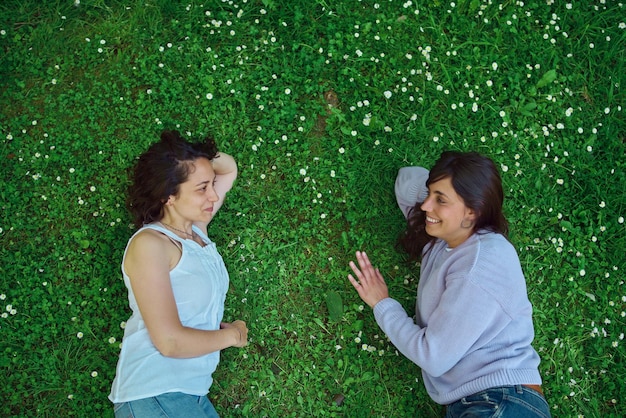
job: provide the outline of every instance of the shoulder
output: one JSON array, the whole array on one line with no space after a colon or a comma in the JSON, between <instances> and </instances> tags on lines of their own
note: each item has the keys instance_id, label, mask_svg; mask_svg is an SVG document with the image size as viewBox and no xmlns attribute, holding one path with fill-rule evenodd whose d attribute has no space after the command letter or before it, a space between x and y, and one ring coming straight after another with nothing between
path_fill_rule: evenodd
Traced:
<instances>
[{"instance_id":1,"label":"shoulder","mask_svg":"<svg viewBox=\"0 0 626 418\"><path fill-rule=\"evenodd\" d=\"M473 277L479 277L486 273L491 274L498 272L504 273L513 271L517 272L521 270L518 256L516 251L512 244L502 235L498 233L488 232L481 232L472 235L467 241L460 246L454 249L450 256L450 260L455 266L455 270Z\"/></svg>"},{"instance_id":2,"label":"shoulder","mask_svg":"<svg viewBox=\"0 0 626 418\"><path fill-rule=\"evenodd\" d=\"M506 237L499 233L489 232L481 232L483 233L474 234L479 251L485 258L493 258L509 260L511 258L518 259L517 252L514 247Z\"/></svg>"},{"instance_id":3,"label":"shoulder","mask_svg":"<svg viewBox=\"0 0 626 418\"><path fill-rule=\"evenodd\" d=\"M487 232L480 234L474 234L473 238L466 249L465 259L463 264L469 279L474 283L486 285L489 287L493 286L494 282L507 283L505 287L520 285L525 282L518 255L514 247L503 235L497 233ZM501 290L506 293L505 289Z\"/></svg>"},{"instance_id":4,"label":"shoulder","mask_svg":"<svg viewBox=\"0 0 626 418\"><path fill-rule=\"evenodd\" d=\"M130 240L128 247L129 251L146 250L154 250L164 246L168 243L169 239L166 235L156 230L149 228L144 228L136 233Z\"/></svg>"},{"instance_id":5,"label":"shoulder","mask_svg":"<svg viewBox=\"0 0 626 418\"><path fill-rule=\"evenodd\" d=\"M144 264L152 263L159 264L165 262L172 265L172 260L176 257L178 250L173 244L171 239L163 233L150 228L144 228L138 232L131 238L126 251L125 264L128 268L131 264Z\"/></svg>"}]
</instances>

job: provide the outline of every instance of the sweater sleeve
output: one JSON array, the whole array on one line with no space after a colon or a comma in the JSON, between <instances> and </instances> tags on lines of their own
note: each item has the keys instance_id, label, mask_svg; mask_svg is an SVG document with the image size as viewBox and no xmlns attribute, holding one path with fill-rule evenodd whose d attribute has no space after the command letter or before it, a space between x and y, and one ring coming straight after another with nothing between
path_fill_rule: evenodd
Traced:
<instances>
[{"instance_id":1,"label":"sweater sleeve","mask_svg":"<svg viewBox=\"0 0 626 418\"><path fill-rule=\"evenodd\" d=\"M374 308L374 314L378 324L400 352L433 377L438 377L449 371L474 347L485 345L511 321L494 298L490 297L483 289L463 277L448 280L446 288L437 307L430 317L426 326L420 328L407 314L400 303L390 298L380 301Z\"/></svg>"},{"instance_id":2,"label":"sweater sleeve","mask_svg":"<svg viewBox=\"0 0 626 418\"><path fill-rule=\"evenodd\" d=\"M423 202L428 195L428 190L426 186L426 182L430 171L422 167L413 166L411 167L404 167L399 170L395 183L395 194L398 205L406 219L411 208L413 208L417 202Z\"/></svg>"}]
</instances>

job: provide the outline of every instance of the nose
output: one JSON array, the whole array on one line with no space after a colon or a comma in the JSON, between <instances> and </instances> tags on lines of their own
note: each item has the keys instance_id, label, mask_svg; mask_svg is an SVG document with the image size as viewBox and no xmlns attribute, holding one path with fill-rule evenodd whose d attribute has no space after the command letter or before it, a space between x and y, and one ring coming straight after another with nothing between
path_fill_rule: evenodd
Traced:
<instances>
[{"instance_id":1,"label":"nose","mask_svg":"<svg viewBox=\"0 0 626 418\"><path fill-rule=\"evenodd\" d=\"M431 196L427 197L421 205L420 208L423 212L429 212L431 208L431 201L430 197Z\"/></svg>"},{"instance_id":2,"label":"nose","mask_svg":"<svg viewBox=\"0 0 626 418\"><path fill-rule=\"evenodd\" d=\"M208 198L209 201L214 202L218 201L219 200L219 196L216 191L213 187L209 187L211 188L207 188Z\"/></svg>"}]
</instances>

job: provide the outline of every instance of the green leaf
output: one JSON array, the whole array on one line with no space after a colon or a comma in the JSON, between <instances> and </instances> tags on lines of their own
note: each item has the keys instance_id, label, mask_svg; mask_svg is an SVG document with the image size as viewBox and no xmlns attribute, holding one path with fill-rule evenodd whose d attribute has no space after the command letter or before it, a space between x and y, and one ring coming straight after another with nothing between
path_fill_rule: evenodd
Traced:
<instances>
[{"instance_id":1,"label":"green leaf","mask_svg":"<svg viewBox=\"0 0 626 418\"><path fill-rule=\"evenodd\" d=\"M536 86L537 88L541 88L553 82L557 77L557 75L556 70L552 69L552 70L547 71L537 83Z\"/></svg>"},{"instance_id":2,"label":"green leaf","mask_svg":"<svg viewBox=\"0 0 626 418\"><path fill-rule=\"evenodd\" d=\"M333 322L340 320L343 314L343 305L341 296L337 292L331 291L326 294L326 302L329 314L329 319Z\"/></svg>"}]
</instances>

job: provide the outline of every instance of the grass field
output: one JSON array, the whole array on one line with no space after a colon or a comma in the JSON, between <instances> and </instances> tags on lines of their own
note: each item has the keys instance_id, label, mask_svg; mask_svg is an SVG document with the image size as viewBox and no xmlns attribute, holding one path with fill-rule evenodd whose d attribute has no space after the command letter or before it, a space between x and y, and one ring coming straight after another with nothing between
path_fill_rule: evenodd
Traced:
<instances>
[{"instance_id":1,"label":"grass field","mask_svg":"<svg viewBox=\"0 0 626 418\"><path fill-rule=\"evenodd\" d=\"M555 417L626 417L625 313L626 119L626 6L620 1L490 1L224 0L189 1L139 0L4 0L0 5L0 372L0 415L6 417L113 416L108 394L129 309L120 270L121 255L132 230L124 203L130 165L164 129L177 129L189 136L215 135L220 149L236 157L241 175L209 231L229 268L231 285L226 305L226 320L245 319L251 328L247 348L225 350L209 396L222 416L277 417L331 416L352 417L441 417L443 410L426 395L419 368L395 351L346 279L355 250L367 250L386 277L392 295L409 309L414 304L419 266L409 265L393 245L404 224L392 193L397 168L408 165L431 166L443 150L480 151L500 165L506 192L506 212L527 280L546 395Z\"/></svg>"}]
</instances>

